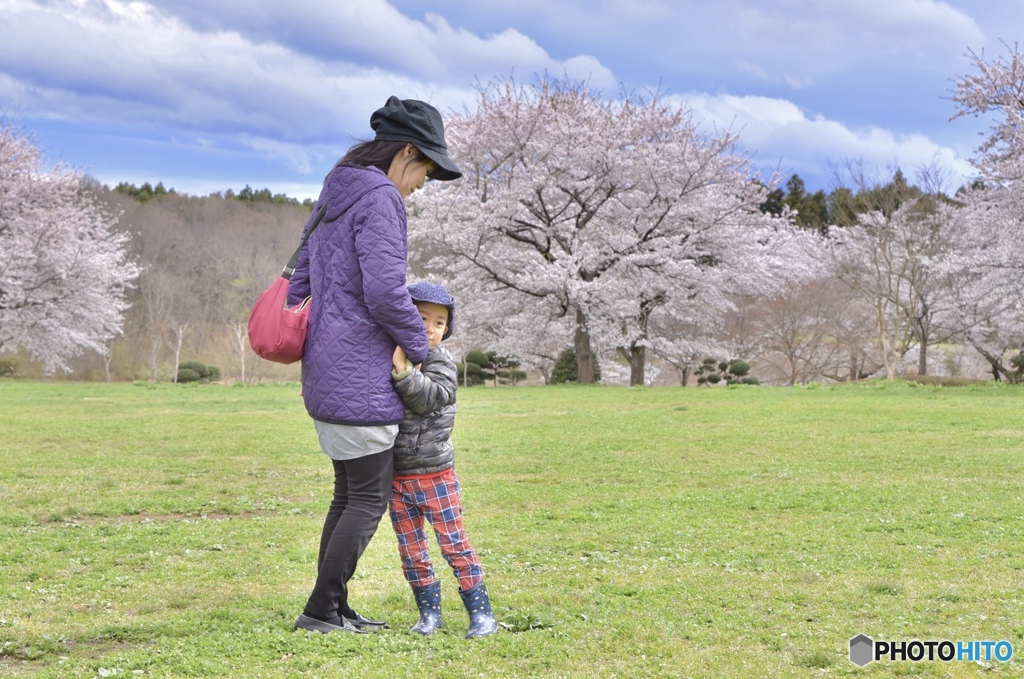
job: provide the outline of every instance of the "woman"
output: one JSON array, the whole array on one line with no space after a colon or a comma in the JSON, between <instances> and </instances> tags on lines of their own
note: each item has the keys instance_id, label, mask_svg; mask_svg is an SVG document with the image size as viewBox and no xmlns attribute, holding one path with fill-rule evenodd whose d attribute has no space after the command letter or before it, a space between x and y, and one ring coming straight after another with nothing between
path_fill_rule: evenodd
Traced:
<instances>
[{"instance_id":1,"label":"woman","mask_svg":"<svg viewBox=\"0 0 1024 679\"><path fill-rule=\"evenodd\" d=\"M421 101L392 98L369 119L375 139L353 146L327 177L313 214L326 205L325 217L304 246L289 286L289 305L313 296L302 366L303 397L308 412L313 419L323 452L332 459L335 476L334 494L321 535L316 584L294 628L324 632L364 632L388 625L359 616L349 605L347 584L376 529L390 497L393 466L392 448L404 410L391 378L392 354L397 344L415 364L424 360L428 348L423 322L406 289L407 229L404 199L423 186L426 177L449 182L462 174L448 157L441 116L434 107Z\"/></svg>"}]
</instances>

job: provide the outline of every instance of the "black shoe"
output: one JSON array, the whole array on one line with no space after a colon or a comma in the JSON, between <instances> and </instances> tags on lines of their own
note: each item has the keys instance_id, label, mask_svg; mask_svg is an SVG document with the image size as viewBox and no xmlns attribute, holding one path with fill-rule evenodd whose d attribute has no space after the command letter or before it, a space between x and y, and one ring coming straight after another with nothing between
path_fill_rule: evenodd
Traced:
<instances>
[{"instance_id":1,"label":"black shoe","mask_svg":"<svg viewBox=\"0 0 1024 679\"><path fill-rule=\"evenodd\" d=\"M325 634L331 632L346 632L360 634L368 633L342 618L340 620L342 624L335 624L313 618L301 613L294 623L294 630L303 629L303 630L320 632Z\"/></svg>"},{"instance_id":2,"label":"black shoe","mask_svg":"<svg viewBox=\"0 0 1024 679\"><path fill-rule=\"evenodd\" d=\"M353 611L354 617L344 616L342 620L361 630L371 631L375 632L384 629L391 629L386 621L378 620L371 620L367 619L357 612Z\"/></svg>"}]
</instances>

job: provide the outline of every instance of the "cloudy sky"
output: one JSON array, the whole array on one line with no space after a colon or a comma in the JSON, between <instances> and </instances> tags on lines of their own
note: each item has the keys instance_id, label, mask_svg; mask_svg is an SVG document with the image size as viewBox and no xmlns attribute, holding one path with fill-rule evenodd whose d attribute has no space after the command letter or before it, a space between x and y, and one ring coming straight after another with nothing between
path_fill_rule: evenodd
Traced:
<instances>
[{"instance_id":1,"label":"cloudy sky","mask_svg":"<svg viewBox=\"0 0 1024 679\"><path fill-rule=\"evenodd\" d=\"M319 0L141 0L0 0L0 113L33 136L49 162L64 162L108 184L152 182L197 195L248 185L302 198L316 195L325 172L355 139L371 137L368 115L392 94L430 101L443 111L473 109L476 83L511 76L524 83L539 73L585 79L605 92L657 90L690 108L707 131L725 127L741 134L739 145L761 167L801 174L810 189L832 188L833 168L854 161L879 177L896 164L909 176L926 167L941 167L955 185L970 172L968 161L988 123L974 118L949 120L955 109L949 98L955 77L971 72L969 50L996 58L1024 36L1024 3L1019 0L673 0Z\"/></svg>"}]
</instances>

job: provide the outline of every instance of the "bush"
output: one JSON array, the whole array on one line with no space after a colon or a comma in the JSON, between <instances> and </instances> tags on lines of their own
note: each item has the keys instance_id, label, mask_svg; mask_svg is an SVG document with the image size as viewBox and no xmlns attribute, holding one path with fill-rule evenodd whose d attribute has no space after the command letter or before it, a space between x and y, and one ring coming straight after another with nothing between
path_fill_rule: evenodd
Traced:
<instances>
[{"instance_id":1,"label":"bush","mask_svg":"<svg viewBox=\"0 0 1024 679\"><path fill-rule=\"evenodd\" d=\"M485 353L479 349L474 349L465 354L464 361L457 364L457 374L460 386L477 386L494 379L494 370L493 360L494 352Z\"/></svg>"},{"instance_id":2,"label":"bush","mask_svg":"<svg viewBox=\"0 0 1024 679\"><path fill-rule=\"evenodd\" d=\"M196 361L187 361L179 363L179 371L183 369L193 371L197 373L202 377L207 377L209 374L209 370L207 366L200 362Z\"/></svg>"},{"instance_id":3,"label":"bush","mask_svg":"<svg viewBox=\"0 0 1024 679\"><path fill-rule=\"evenodd\" d=\"M560 353L552 370L550 382L556 384L578 381L578 377L576 360L576 356L574 348L567 348ZM600 365L596 355L593 355L593 362L595 381L599 382L601 378Z\"/></svg>"},{"instance_id":4,"label":"bush","mask_svg":"<svg viewBox=\"0 0 1024 679\"><path fill-rule=\"evenodd\" d=\"M17 376L18 366L19 368L19 361L15 358L9 357L7 358L0 358L0 377L13 377Z\"/></svg>"},{"instance_id":5,"label":"bush","mask_svg":"<svg viewBox=\"0 0 1024 679\"><path fill-rule=\"evenodd\" d=\"M207 383L221 380L221 373L220 369L214 366L208 366L198 361L186 361L179 364L177 382L181 383L194 382Z\"/></svg>"},{"instance_id":6,"label":"bush","mask_svg":"<svg viewBox=\"0 0 1024 679\"><path fill-rule=\"evenodd\" d=\"M517 358L500 356L494 351L484 351L477 349L467 351L463 361L457 364L458 382L460 386L476 386L497 380L497 383L514 385L527 377L527 373L518 369L519 363Z\"/></svg>"},{"instance_id":7,"label":"bush","mask_svg":"<svg viewBox=\"0 0 1024 679\"><path fill-rule=\"evenodd\" d=\"M467 354L465 358L466 362L475 364L485 369L489 369L493 367L486 353L478 349L472 349Z\"/></svg>"},{"instance_id":8,"label":"bush","mask_svg":"<svg viewBox=\"0 0 1024 679\"><path fill-rule=\"evenodd\" d=\"M468 355L465 363L461 362L457 363L457 376L459 386L477 386L485 383L484 373L479 364L468 360Z\"/></svg>"},{"instance_id":9,"label":"bush","mask_svg":"<svg viewBox=\"0 0 1024 679\"><path fill-rule=\"evenodd\" d=\"M758 385L760 381L755 377L747 375L751 369L749 363L739 359L734 359L726 361L708 357L703 360L701 365L694 371L699 385L714 385L723 381L728 385L735 384Z\"/></svg>"},{"instance_id":10,"label":"bush","mask_svg":"<svg viewBox=\"0 0 1024 679\"><path fill-rule=\"evenodd\" d=\"M1011 383L1021 383L1024 379L1024 352L1019 352L1010 360L1011 367L1013 368L1008 377L1008 381Z\"/></svg>"},{"instance_id":11,"label":"bush","mask_svg":"<svg viewBox=\"0 0 1024 679\"><path fill-rule=\"evenodd\" d=\"M727 368L727 372L736 377L742 377L747 375L750 370L750 365L744 361L737 359L735 359L728 364Z\"/></svg>"},{"instance_id":12,"label":"bush","mask_svg":"<svg viewBox=\"0 0 1024 679\"><path fill-rule=\"evenodd\" d=\"M182 383L197 382L203 378L200 373L190 368L179 368L177 375L177 382Z\"/></svg>"},{"instance_id":13,"label":"bush","mask_svg":"<svg viewBox=\"0 0 1024 679\"><path fill-rule=\"evenodd\" d=\"M494 355L494 352L489 352L489 356L492 363L498 380L500 384L509 384L514 385L527 378L527 372L518 369L520 365L518 358L511 356L507 357Z\"/></svg>"},{"instance_id":14,"label":"bush","mask_svg":"<svg viewBox=\"0 0 1024 679\"><path fill-rule=\"evenodd\" d=\"M528 377L528 373L525 371L510 368L499 371L498 375L500 383L515 385L524 380Z\"/></svg>"}]
</instances>

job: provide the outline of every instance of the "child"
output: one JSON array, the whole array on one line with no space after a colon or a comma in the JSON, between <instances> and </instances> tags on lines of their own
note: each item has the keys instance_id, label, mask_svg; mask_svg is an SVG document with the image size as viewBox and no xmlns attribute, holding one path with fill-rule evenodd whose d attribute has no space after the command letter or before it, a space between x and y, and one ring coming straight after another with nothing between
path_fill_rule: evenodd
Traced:
<instances>
[{"instance_id":1,"label":"child","mask_svg":"<svg viewBox=\"0 0 1024 679\"><path fill-rule=\"evenodd\" d=\"M424 519L431 524L444 558L452 568L460 586L459 593L469 614L470 624L466 639L494 634L498 627L491 610L479 559L469 542L463 525L459 483L454 467L454 449L451 441L456 405L457 369L452 355L438 344L451 335L454 324L454 301L444 287L421 281L408 288L426 327L429 350L423 364L413 367L400 347L394 351L392 377L405 406L405 415L394 445L394 476L390 506L390 516L397 538L405 578L412 587L421 618L410 630L427 636L442 626L440 603L440 582L436 579L429 555Z\"/></svg>"}]
</instances>

